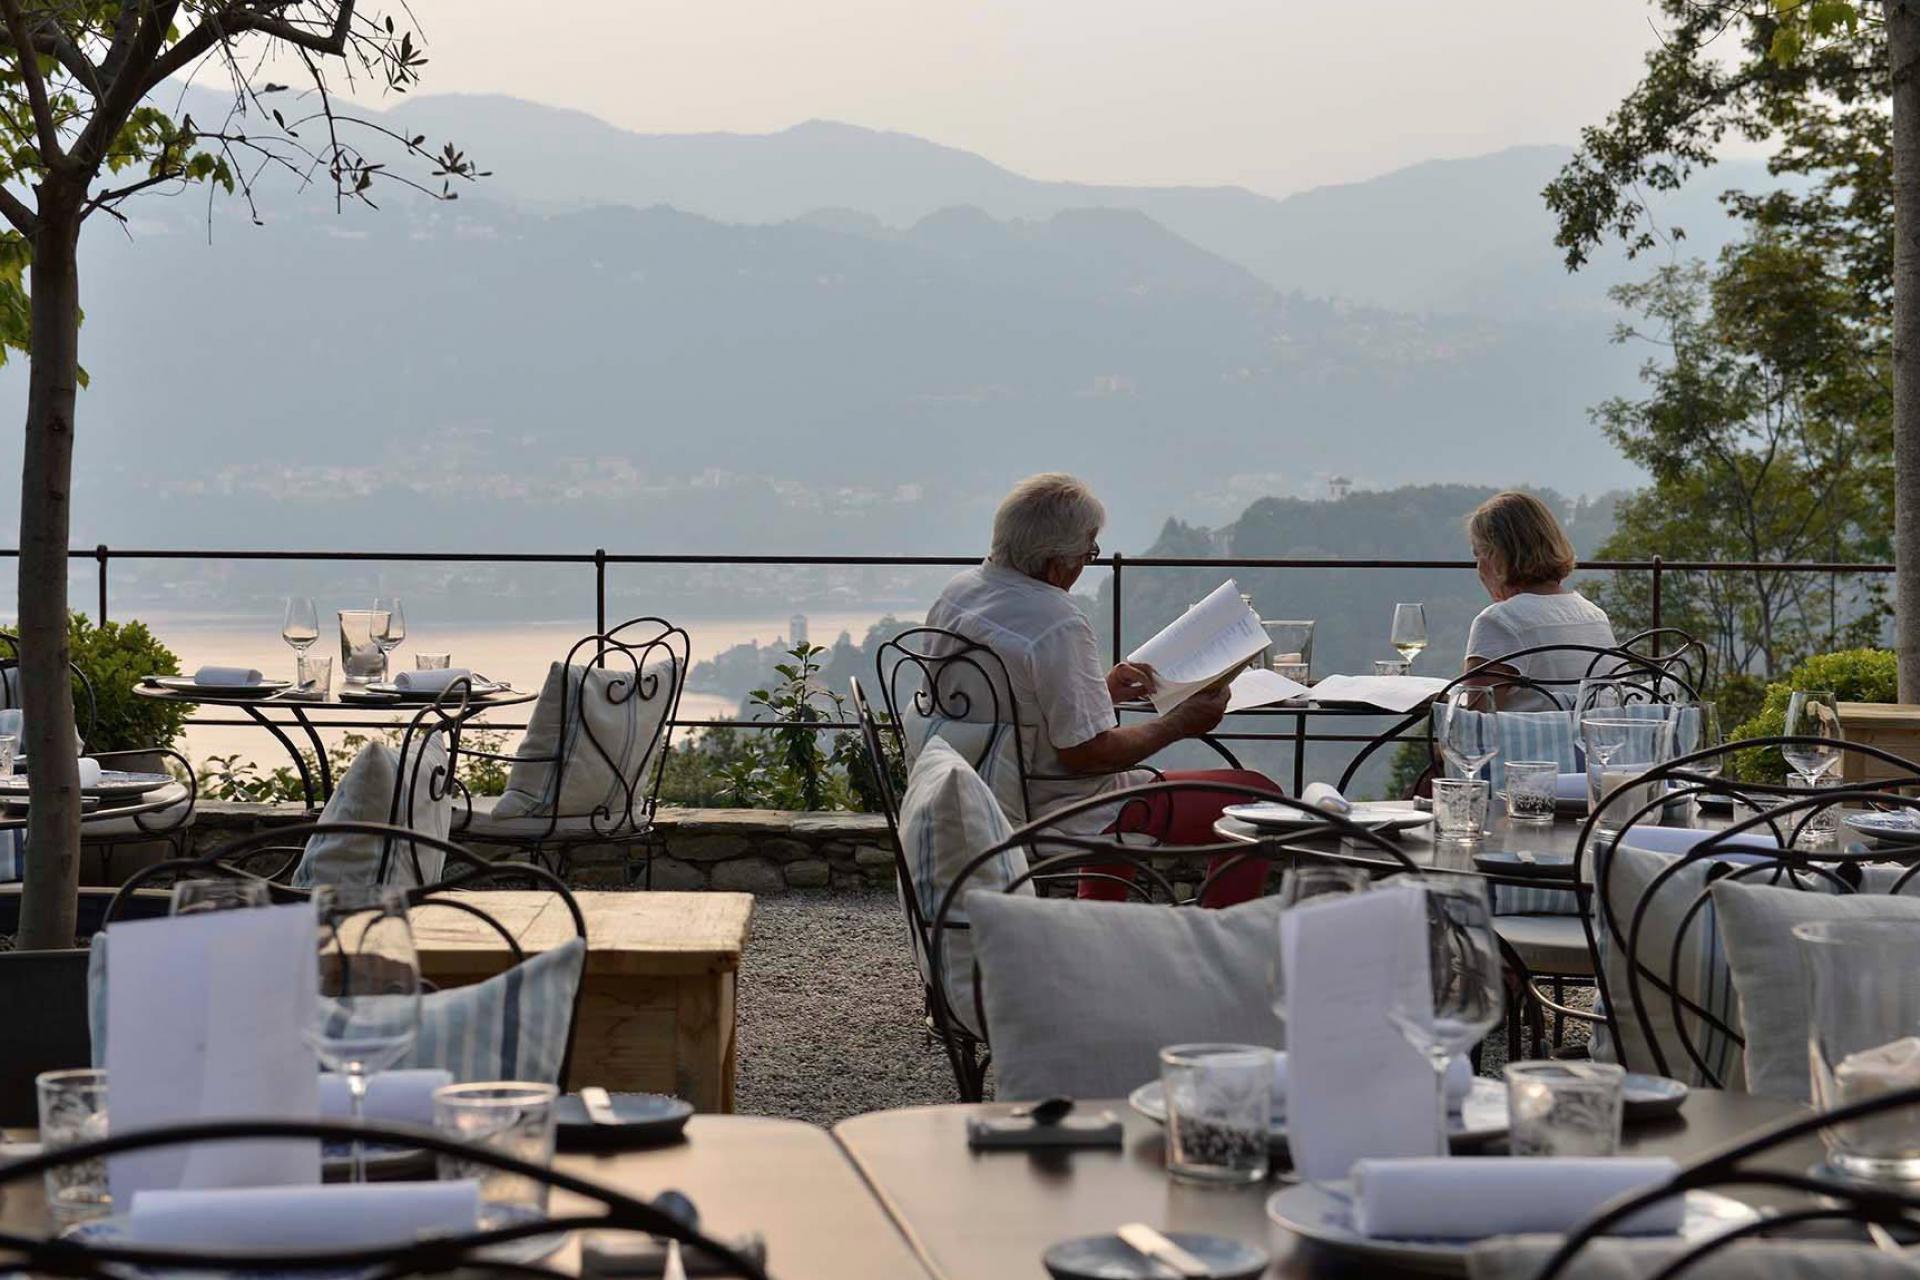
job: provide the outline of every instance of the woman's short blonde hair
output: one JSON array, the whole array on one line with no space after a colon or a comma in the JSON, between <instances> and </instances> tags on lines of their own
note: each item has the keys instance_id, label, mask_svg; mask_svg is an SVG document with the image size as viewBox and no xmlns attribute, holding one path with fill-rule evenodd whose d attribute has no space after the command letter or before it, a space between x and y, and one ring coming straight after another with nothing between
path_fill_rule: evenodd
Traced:
<instances>
[{"instance_id":1,"label":"woman's short blonde hair","mask_svg":"<svg viewBox=\"0 0 1920 1280\"><path fill-rule=\"evenodd\" d=\"M1549 508L1535 496L1508 490L1485 501L1468 519L1468 534L1475 556L1487 560L1496 579L1509 587L1528 587L1561 582L1573 572L1577 561L1573 547Z\"/></svg>"},{"instance_id":2,"label":"woman's short blonde hair","mask_svg":"<svg viewBox=\"0 0 1920 1280\"><path fill-rule=\"evenodd\" d=\"M1103 504L1081 480L1063 473L1043 473L1021 480L999 505L993 524L989 562L1039 578L1059 561L1081 562L1090 552L1106 518Z\"/></svg>"}]
</instances>

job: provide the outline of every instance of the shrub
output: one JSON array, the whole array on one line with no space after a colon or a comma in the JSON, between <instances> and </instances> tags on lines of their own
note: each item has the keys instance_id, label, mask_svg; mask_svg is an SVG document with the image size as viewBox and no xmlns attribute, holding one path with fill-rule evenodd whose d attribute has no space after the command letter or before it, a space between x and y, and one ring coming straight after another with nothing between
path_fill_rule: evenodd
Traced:
<instances>
[{"instance_id":1,"label":"shrub","mask_svg":"<svg viewBox=\"0 0 1920 1280\"><path fill-rule=\"evenodd\" d=\"M1759 712L1730 732L1731 740L1782 735L1785 730L1785 718L1791 692L1802 690L1832 690L1840 702L1892 702L1897 700L1897 665L1895 653L1886 650L1858 649L1813 656L1788 672L1784 679L1769 685ZM1788 771L1777 749L1753 748L1735 753L1732 773L1740 780L1780 783Z\"/></svg>"},{"instance_id":2,"label":"shrub","mask_svg":"<svg viewBox=\"0 0 1920 1280\"><path fill-rule=\"evenodd\" d=\"M89 749L99 752L171 747L184 727L192 709L179 703L141 697L133 691L146 675L179 675L179 659L139 621L93 623L83 614L73 613L70 620L70 644L73 664L86 676L93 689L96 717L88 742Z\"/></svg>"}]
</instances>

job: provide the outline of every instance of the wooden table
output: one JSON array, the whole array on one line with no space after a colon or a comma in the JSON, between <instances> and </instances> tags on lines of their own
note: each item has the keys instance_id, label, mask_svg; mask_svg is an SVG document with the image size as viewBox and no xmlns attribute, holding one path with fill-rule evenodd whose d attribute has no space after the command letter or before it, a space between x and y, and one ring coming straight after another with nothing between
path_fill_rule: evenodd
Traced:
<instances>
[{"instance_id":1,"label":"wooden table","mask_svg":"<svg viewBox=\"0 0 1920 1280\"><path fill-rule=\"evenodd\" d=\"M1120 1102L1082 1104L1112 1109L1126 1124L1124 1147L1118 1151L972 1153L965 1143L965 1123L975 1114L1004 1114L1006 1106L941 1106L874 1113L844 1121L833 1132L934 1274L949 1280L998 1280L1042 1274L1039 1259L1047 1247L1066 1239L1109 1231L1127 1221L1145 1221L1164 1230L1191 1230L1225 1235L1267 1248L1276 1259L1268 1280L1284 1277L1389 1277L1401 1274L1392 1267L1313 1246L1269 1224L1264 1206L1275 1185L1235 1189L1196 1187L1173 1182L1165 1173L1162 1130ZM1628 1126L1623 1151L1688 1160L1740 1136L1805 1110L1799 1103L1702 1089L1692 1094L1678 1118ZM1823 1155L1817 1137L1789 1147L1771 1166L1802 1173ZM1757 1204L1782 1204L1783 1198L1730 1192Z\"/></svg>"},{"instance_id":2,"label":"wooden table","mask_svg":"<svg viewBox=\"0 0 1920 1280\"><path fill-rule=\"evenodd\" d=\"M748 935L753 902L749 894L581 891L574 894L586 919L588 947L568 1088L595 1083L613 1090L676 1093L704 1112L731 1112L734 1102L737 973ZM512 957L503 940L481 921L459 910L427 908L414 911L415 939L424 976L443 987L483 980L508 968ZM528 954L546 951L576 936L563 900L547 891L475 891L459 893L500 921Z\"/></svg>"},{"instance_id":3,"label":"wooden table","mask_svg":"<svg viewBox=\"0 0 1920 1280\"><path fill-rule=\"evenodd\" d=\"M800 1122L768 1118L701 1115L690 1120L685 1143L649 1151L607 1156L560 1156L556 1164L561 1170L593 1179L629 1195L650 1197L670 1188L685 1192L699 1208L703 1226L721 1237L757 1230L767 1238L769 1270L781 1280L910 1280L927 1275L910 1246L832 1138L822 1130ZM0 1201L0 1226L28 1234L46 1229L40 1179L7 1185ZM579 1252L577 1239L549 1261L564 1274L578 1272ZM581 1208L579 1199L556 1193L551 1208L557 1212Z\"/></svg>"}]
</instances>

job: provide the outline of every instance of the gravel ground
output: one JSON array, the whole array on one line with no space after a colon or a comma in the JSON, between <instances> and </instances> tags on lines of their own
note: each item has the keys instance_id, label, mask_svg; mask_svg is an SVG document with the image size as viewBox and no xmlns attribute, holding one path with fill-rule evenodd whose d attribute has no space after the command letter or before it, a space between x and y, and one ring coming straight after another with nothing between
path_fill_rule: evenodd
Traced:
<instances>
[{"instance_id":1,"label":"gravel ground","mask_svg":"<svg viewBox=\"0 0 1920 1280\"><path fill-rule=\"evenodd\" d=\"M867 1111L956 1101L957 1095L943 1052L924 1030L921 990L909 956L899 905L892 893L795 892L758 898L740 984L737 1108L743 1113L785 1116L825 1125ZM1486 1042L1481 1074L1497 1077L1505 1056L1505 1028L1496 1028ZM1568 1043L1584 1042L1584 1027L1569 1026ZM1571 1003L1582 1005L1588 1001L1570 991Z\"/></svg>"}]
</instances>

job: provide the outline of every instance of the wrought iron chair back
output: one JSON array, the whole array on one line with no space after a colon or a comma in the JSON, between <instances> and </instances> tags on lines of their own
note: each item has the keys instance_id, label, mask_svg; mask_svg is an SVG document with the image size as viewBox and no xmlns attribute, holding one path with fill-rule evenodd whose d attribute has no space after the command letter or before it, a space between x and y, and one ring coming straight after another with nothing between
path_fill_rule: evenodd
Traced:
<instances>
[{"instance_id":1,"label":"wrought iron chair back","mask_svg":"<svg viewBox=\"0 0 1920 1280\"><path fill-rule=\"evenodd\" d=\"M1412 712L1364 745L1348 764L1340 779L1339 788L1344 792L1370 757L1390 744L1405 741L1407 732L1422 728L1430 759L1434 751L1432 707L1444 704L1462 686L1483 685L1499 690L1523 690L1539 694L1560 707L1568 707L1573 699L1566 695L1607 666L1608 678L1626 681L1637 693L1630 694L1650 703L1696 700L1696 683L1675 672L1679 659L1671 655L1663 659L1632 652L1624 646L1610 647L1570 644L1532 646L1499 659L1480 662L1449 681L1427 704ZM1514 659L1558 655L1583 656L1587 659L1586 674L1578 678L1535 679L1507 667Z\"/></svg>"},{"instance_id":2,"label":"wrought iron chair back","mask_svg":"<svg viewBox=\"0 0 1920 1280\"><path fill-rule=\"evenodd\" d=\"M1682 1167L1666 1182L1609 1204L1568 1235L1544 1264L1535 1280L1556 1280L1585 1247L1633 1214L1673 1196L1710 1188L1773 1189L1803 1196L1802 1206L1759 1215L1752 1223L1709 1235L1708 1239L1681 1250L1647 1280L1674 1280L1701 1261L1738 1242L1799 1226L1823 1223L1851 1223L1909 1233L1920 1229L1920 1190L1907 1186L1849 1181L1819 1173L1779 1169L1781 1150L1829 1126L1859 1122L1920 1105L1920 1086L1886 1092L1834 1109L1784 1120Z\"/></svg>"},{"instance_id":3,"label":"wrought iron chair back","mask_svg":"<svg viewBox=\"0 0 1920 1280\"><path fill-rule=\"evenodd\" d=\"M1645 799L1618 820L1623 831L1643 823L1656 826L1670 803L1724 795L1753 805L1754 812L1710 833L1655 872L1622 913L1614 910L1618 858L1598 855L1614 850L1620 838L1598 835L1598 811L1584 822L1574 853L1574 879L1599 999L1613 1046L1625 1056L1617 999L1610 997L1605 955L1610 948L1619 953L1637 1030L1652 1062L1627 1064L1666 1076L1681 1064L1669 1057L1650 1015L1650 1000L1665 1000L1679 1045L1693 1071L1712 1088L1724 1085L1704 1042L1717 1038L1737 1050L1746 1043L1738 1027L1686 993L1682 975L1695 929L1707 926L1712 886L1722 879L1841 894L1860 892L1864 864L1887 861L1894 850L1795 849L1809 822L1844 805L1920 812L1920 802L1891 788L1920 784L1920 767L1881 749L1857 742L1837 745L1903 771L1905 776L1852 787L1827 788L1812 794L1769 783L1733 782L1723 776L1738 754L1759 748L1828 741L1780 736L1721 744L1660 764L1611 794L1644 788ZM1685 901L1663 955L1651 953L1653 908L1689 868L1707 863L1705 882ZM1919 862L1888 886L1888 894L1901 894L1920 873ZM1755 847L1754 836L1771 839L1774 849ZM1919 829L1910 853L1920 855Z\"/></svg>"},{"instance_id":4,"label":"wrought iron chair back","mask_svg":"<svg viewBox=\"0 0 1920 1280\"><path fill-rule=\"evenodd\" d=\"M558 1275L544 1268L489 1259L481 1251L513 1241L566 1230L634 1232L679 1241L715 1274L766 1280L763 1266L651 1203L621 1193L602 1182L522 1160L493 1148L461 1142L426 1127L324 1120L222 1120L145 1128L0 1163L0 1187L123 1153L217 1141L308 1139L383 1143L416 1148L581 1197L596 1208L452 1236L428 1236L395 1246L268 1252L166 1248L0 1231L0 1255L12 1255L23 1271L82 1280L159 1271L265 1275L343 1272L391 1277L450 1274L468 1267L519 1275Z\"/></svg>"},{"instance_id":5,"label":"wrought iron chair back","mask_svg":"<svg viewBox=\"0 0 1920 1280\"><path fill-rule=\"evenodd\" d=\"M98 700L91 680L77 664L70 664L74 689L75 725L83 744L92 738L98 722ZM20 642L14 633L0 631L0 709L12 708L18 705L15 701L20 660L19 654Z\"/></svg>"},{"instance_id":6,"label":"wrought iron chair back","mask_svg":"<svg viewBox=\"0 0 1920 1280\"><path fill-rule=\"evenodd\" d=\"M952 721L989 727L980 744L970 750L964 744L958 748L977 772L989 776L1003 731L1012 735L1022 813L1015 817L1034 817L1029 782L1031 777L1026 738L1006 664L991 647L944 628L921 626L906 630L879 645L875 659L881 694L889 719L901 736L903 747L911 747L908 715L925 722Z\"/></svg>"}]
</instances>

